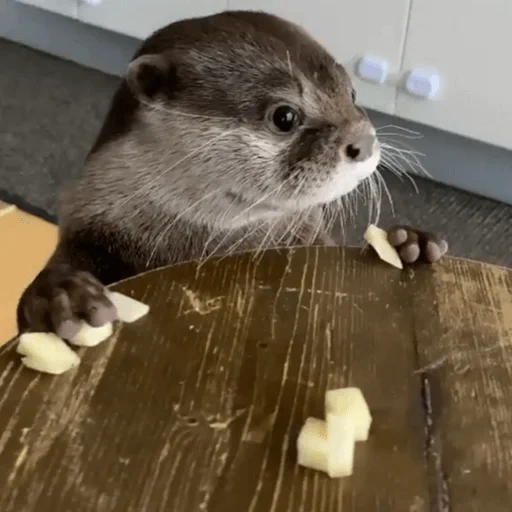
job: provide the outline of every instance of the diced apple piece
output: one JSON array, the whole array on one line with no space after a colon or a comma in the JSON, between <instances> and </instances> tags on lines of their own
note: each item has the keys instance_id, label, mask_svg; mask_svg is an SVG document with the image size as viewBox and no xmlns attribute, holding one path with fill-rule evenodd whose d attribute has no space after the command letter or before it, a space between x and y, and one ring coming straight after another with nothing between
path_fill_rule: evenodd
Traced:
<instances>
[{"instance_id":1,"label":"diced apple piece","mask_svg":"<svg viewBox=\"0 0 512 512\"><path fill-rule=\"evenodd\" d=\"M99 327L91 327L87 322L82 322L82 326L80 330L70 342L75 345L81 346L92 347L97 345L104 341L112 335L113 331L113 324L109 322Z\"/></svg>"},{"instance_id":2,"label":"diced apple piece","mask_svg":"<svg viewBox=\"0 0 512 512\"><path fill-rule=\"evenodd\" d=\"M1 200L0 203L0 217L11 213L15 211L17 207L14 205L8 205L2 204Z\"/></svg>"},{"instance_id":3,"label":"diced apple piece","mask_svg":"<svg viewBox=\"0 0 512 512\"><path fill-rule=\"evenodd\" d=\"M80 359L78 355L61 339L52 333L25 333L20 336L17 348L17 352L26 357L22 357L22 363L27 367L40 372L55 374L61 374L79 365Z\"/></svg>"},{"instance_id":4,"label":"diced apple piece","mask_svg":"<svg viewBox=\"0 0 512 512\"><path fill-rule=\"evenodd\" d=\"M369 438L369 433L372 421L372 417L367 403L361 390L355 387L348 387L327 391L325 399L326 415L330 414L350 419L353 423L354 427L354 435L355 441L365 441Z\"/></svg>"},{"instance_id":5,"label":"diced apple piece","mask_svg":"<svg viewBox=\"0 0 512 512\"><path fill-rule=\"evenodd\" d=\"M350 418L331 414L327 414L327 423L328 459L327 463L328 473L331 478L339 478L352 475L353 471L355 443L355 433L354 424Z\"/></svg>"},{"instance_id":6,"label":"diced apple piece","mask_svg":"<svg viewBox=\"0 0 512 512\"><path fill-rule=\"evenodd\" d=\"M327 429L327 423L322 420L310 417L305 422L300 432L297 443L298 460L298 464L307 468L328 473L328 452Z\"/></svg>"},{"instance_id":7,"label":"diced apple piece","mask_svg":"<svg viewBox=\"0 0 512 512\"><path fill-rule=\"evenodd\" d=\"M330 478L339 478L349 476L353 473L354 450L355 444L353 424L350 419L328 414L327 421L314 418L308 418L302 428L297 441L298 461L299 465L328 474Z\"/></svg>"},{"instance_id":8,"label":"diced apple piece","mask_svg":"<svg viewBox=\"0 0 512 512\"><path fill-rule=\"evenodd\" d=\"M370 225L365 232L364 238L369 245L373 247L380 259L393 266L400 269L403 269L403 263L395 247L394 247L389 243L387 233L386 231L374 225Z\"/></svg>"},{"instance_id":9,"label":"diced apple piece","mask_svg":"<svg viewBox=\"0 0 512 512\"><path fill-rule=\"evenodd\" d=\"M149 306L132 298L118 292L110 292L109 297L117 310L119 320L126 323L132 323L148 314L149 310Z\"/></svg>"}]
</instances>

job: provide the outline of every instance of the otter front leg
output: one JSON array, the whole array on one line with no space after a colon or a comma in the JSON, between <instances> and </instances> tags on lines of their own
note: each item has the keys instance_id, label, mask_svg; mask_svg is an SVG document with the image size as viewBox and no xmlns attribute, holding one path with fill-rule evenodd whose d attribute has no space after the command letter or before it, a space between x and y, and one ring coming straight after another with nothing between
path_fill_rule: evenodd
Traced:
<instances>
[{"instance_id":1,"label":"otter front leg","mask_svg":"<svg viewBox=\"0 0 512 512\"><path fill-rule=\"evenodd\" d=\"M318 246L333 246L337 245L336 243L329 233L323 228L320 232L316 233L316 235L313 239L311 245Z\"/></svg>"},{"instance_id":2,"label":"otter front leg","mask_svg":"<svg viewBox=\"0 0 512 512\"><path fill-rule=\"evenodd\" d=\"M309 216L308 221L301 227L301 238L307 245L320 246L335 246L336 244L334 240L327 230L323 212L320 208L316 208Z\"/></svg>"},{"instance_id":3,"label":"otter front leg","mask_svg":"<svg viewBox=\"0 0 512 512\"><path fill-rule=\"evenodd\" d=\"M113 321L117 318L117 310L107 296L106 289L95 277L88 272L81 270L66 262L59 261L57 253L23 293L17 308L17 320L19 332L53 332L63 339L72 339L80 329L83 320L95 328Z\"/></svg>"},{"instance_id":4,"label":"otter front leg","mask_svg":"<svg viewBox=\"0 0 512 512\"><path fill-rule=\"evenodd\" d=\"M400 256L404 263L414 263L420 261L428 263L434 263L440 260L448 251L448 244L446 240L432 233L410 227L406 225L395 225L387 231L389 242L397 249Z\"/></svg>"},{"instance_id":5,"label":"otter front leg","mask_svg":"<svg viewBox=\"0 0 512 512\"><path fill-rule=\"evenodd\" d=\"M300 229L299 232L295 234L292 245L322 246L335 246L336 244L334 240L327 231L323 225L319 227L319 226L311 224L303 224Z\"/></svg>"}]
</instances>

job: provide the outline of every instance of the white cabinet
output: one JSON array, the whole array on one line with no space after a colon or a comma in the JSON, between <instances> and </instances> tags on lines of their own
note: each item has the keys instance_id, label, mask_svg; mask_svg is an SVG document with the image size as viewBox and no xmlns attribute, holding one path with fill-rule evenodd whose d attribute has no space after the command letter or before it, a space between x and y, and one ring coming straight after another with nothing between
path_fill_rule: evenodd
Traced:
<instances>
[{"instance_id":1,"label":"white cabinet","mask_svg":"<svg viewBox=\"0 0 512 512\"><path fill-rule=\"evenodd\" d=\"M140 39L145 39L154 31L176 20L209 14L226 9L227 0L96 0L90 1L80 0L78 15L79 20L94 25Z\"/></svg>"},{"instance_id":2,"label":"white cabinet","mask_svg":"<svg viewBox=\"0 0 512 512\"><path fill-rule=\"evenodd\" d=\"M268 11L300 24L322 43L353 75L360 105L500 146L512 149L512 69L510 54L512 46L512 0L380 0L16 0L22 3L48 10L97 26L143 40L153 31L179 19L210 14L227 9L242 9ZM433 77L432 90L437 90L436 79L439 78L439 93L428 100L407 92L405 84L410 73L416 70L431 72ZM387 65L388 75L382 83L365 81L357 76L357 65L364 56ZM418 80L417 90L429 90Z\"/></svg>"},{"instance_id":3,"label":"white cabinet","mask_svg":"<svg viewBox=\"0 0 512 512\"><path fill-rule=\"evenodd\" d=\"M16 0L20 3L30 5L63 15L69 17L76 19L78 11L78 4L79 0Z\"/></svg>"},{"instance_id":4,"label":"white cabinet","mask_svg":"<svg viewBox=\"0 0 512 512\"><path fill-rule=\"evenodd\" d=\"M439 74L440 80L439 97L429 100L415 98L400 88L395 113L399 116L493 144L512 149L512 61L511 57L512 41L512 0L413 0L406 41L403 68L403 79L413 67L431 69Z\"/></svg>"},{"instance_id":5,"label":"white cabinet","mask_svg":"<svg viewBox=\"0 0 512 512\"><path fill-rule=\"evenodd\" d=\"M264 10L298 23L308 30L331 51L338 61L346 66L354 77L356 66L360 58L366 56L387 61L390 77L396 77L400 69L409 8L410 0L230 0L228 4L230 9ZM389 83L378 85L361 80L355 77L354 81L357 89L359 104L391 114L394 110L396 95L396 85L392 78Z\"/></svg>"}]
</instances>

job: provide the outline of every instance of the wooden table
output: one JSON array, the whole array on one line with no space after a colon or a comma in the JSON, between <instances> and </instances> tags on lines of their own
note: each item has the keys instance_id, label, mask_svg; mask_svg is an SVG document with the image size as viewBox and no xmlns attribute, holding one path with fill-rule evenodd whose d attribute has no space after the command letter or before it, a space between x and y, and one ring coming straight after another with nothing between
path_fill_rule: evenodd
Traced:
<instances>
[{"instance_id":1,"label":"wooden table","mask_svg":"<svg viewBox=\"0 0 512 512\"><path fill-rule=\"evenodd\" d=\"M22 368L11 348L0 357L0 511L5 512L183 512L301 512L361 511L366 512L481 511L503 512L512 510L512 270L451 258L434 267L420 266L400 272L355 249L311 248L242 256L209 262L198 268L194 263L151 272L113 287L152 305L150 314L135 324L121 326L112 340L82 352L82 365L75 371L54 378ZM369 442L357 445L354 477L338 481L297 466L295 443L301 425L308 416L322 417L325 389L348 385L362 387L375 417Z\"/></svg>"}]
</instances>

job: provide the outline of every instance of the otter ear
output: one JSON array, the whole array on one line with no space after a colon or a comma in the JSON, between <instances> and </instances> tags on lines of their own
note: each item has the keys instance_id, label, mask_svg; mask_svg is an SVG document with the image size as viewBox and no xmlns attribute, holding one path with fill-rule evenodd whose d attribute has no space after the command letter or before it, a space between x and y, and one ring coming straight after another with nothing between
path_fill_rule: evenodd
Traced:
<instances>
[{"instance_id":1,"label":"otter ear","mask_svg":"<svg viewBox=\"0 0 512 512\"><path fill-rule=\"evenodd\" d=\"M161 54L149 54L138 57L129 64L128 70L126 78L129 86L136 97L142 96L152 99L157 95L170 96L175 84L175 67L165 55Z\"/></svg>"}]
</instances>

